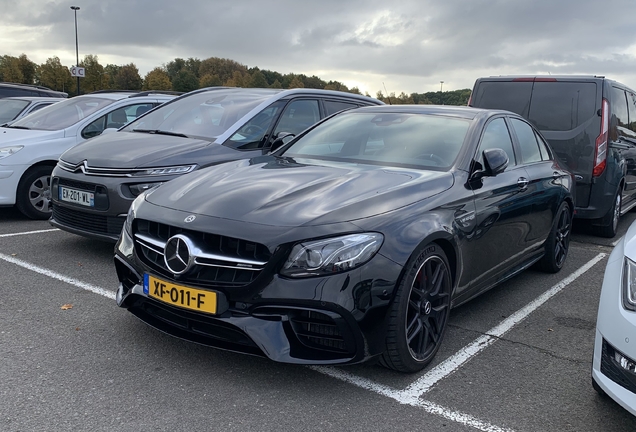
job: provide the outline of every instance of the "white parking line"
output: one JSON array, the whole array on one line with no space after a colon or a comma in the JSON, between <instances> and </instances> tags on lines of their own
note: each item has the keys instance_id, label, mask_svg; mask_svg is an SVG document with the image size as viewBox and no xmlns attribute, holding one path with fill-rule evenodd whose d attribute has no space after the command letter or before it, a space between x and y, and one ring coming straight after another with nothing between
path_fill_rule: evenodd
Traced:
<instances>
[{"instance_id":1,"label":"white parking line","mask_svg":"<svg viewBox=\"0 0 636 432\"><path fill-rule=\"evenodd\" d=\"M615 241L611 243L611 246L615 247L623 238L625 236L621 236L620 238Z\"/></svg>"},{"instance_id":2,"label":"white parking line","mask_svg":"<svg viewBox=\"0 0 636 432\"><path fill-rule=\"evenodd\" d=\"M456 422L485 432L514 432L510 429L496 426L467 414L455 411L429 401L420 399L418 395L414 396L403 390L395 390L383 385L362 377L351 374L338 368L317 366L308 366L313 370L364 389L372 391L379 394L393 399L402 404L422 408L428 413L442 417L450 421Z\"/></svg>"},{"instance_id":3,"label":"white parking line","mask_svg":"<svg viewBox=\"0 0 636 432\"><path fill-rule=\"evenodd\" d=\"M25 232L12 233L4 234L0 234L0 238L17 236L35 234L59 231L59 229L55 228L52 229L40 230L29 231Z\"/></svg>"},{"instance_id":4,"label":"white parking line","mask_svg":"<svg viewBox=\"0 0 636 432\"><path fill-rule=\"evenodd\" d=\"M312 370L390 398L402 404L419 407L431 414L486 432L514 432L510 429L499 427L478 419L470 415L452 410L429 401L419 398L433 388L438 382L447 377L472 358L503 336L529 315L604 258L608 254L600 253L598 255L560 282L475 340L470 344L432 369L406 388L402 390L396 390L363 377L357 376L333 367L309 366ZM29 270L67 283L114 300L115 293L94 285L77 280L13 257L0 253L0 260L15 264ZM37 233L37 231L18 233L12 235ZM43 230L40 232L48 232L54 230Z\"/></svg>"},{"instance_id":5,"label":"white parking line","mask_svg":"<svg viewBox=\"0 0 636 432\"><path fill-rule=\"evenodd\" d=\"M608 254L600 253L598 255L567 277L522 308L494 327L455 354L433 368L404 390L407 397L418 397L427 392L440 381L451 374L477 354L492 344L546 302L604 258Z\"/></svg>"},{"instance_id":6,"label":"white parking line","mask_svg":"<svg viewBox=\"0 0 636 432\"><path fill-rule=\"evenodd\" d=\"M78 280L38 266L5 254L0 254L0 259L5 261L35 272L67 283L80 288L103 296L113 300L115 299L115 293L94 285L87 283Z\"/></svg>"}]
</instances>

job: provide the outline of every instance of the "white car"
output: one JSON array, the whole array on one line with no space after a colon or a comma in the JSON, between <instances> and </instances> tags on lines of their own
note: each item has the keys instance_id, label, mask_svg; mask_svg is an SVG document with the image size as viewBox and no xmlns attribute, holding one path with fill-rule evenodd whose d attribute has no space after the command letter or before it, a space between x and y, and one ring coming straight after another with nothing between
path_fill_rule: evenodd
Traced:
<instances>
[{"instance_id":1,"label":"white car","mask_svg":"<svg viewBox=\"0 0 636 432\"><path fill-rule=\"evenodd\" d=\"M47 107L0 128L0 206L16 206L26 216L33 219L48 219L51 213L50 196L50 175L61 154L72 147L88 139L99 135L106 129L119 128L158 105L174 98L175 94L163 94L159 92L114 92L98 92L71 98Z\"/></svg>"},{"instance_id":2,"label":"white car","mask_svg":"<svg viewBox=\"0 0 636 432\"><path fill-rule=\"evenodd\" d=\"M636 223L633 223L622 240L615 247L609 258L606 268L601 293L597 321L592 372L592 385L599 394L606 394L635 416L636 414Z\"/></svg>"},{"instance_id":3,"label":"white car","mask_svg":"<svg viewBox=\"0 0 636 432\"><path fill-rule=\"evenodd\" d=\"M0 99L0 125L4 125L8 123L23 117L45 107L60 101L67 100L64 98L42 97L36 97L26 96L24 97L10 97Z\"/></svg>"}]
</instances>

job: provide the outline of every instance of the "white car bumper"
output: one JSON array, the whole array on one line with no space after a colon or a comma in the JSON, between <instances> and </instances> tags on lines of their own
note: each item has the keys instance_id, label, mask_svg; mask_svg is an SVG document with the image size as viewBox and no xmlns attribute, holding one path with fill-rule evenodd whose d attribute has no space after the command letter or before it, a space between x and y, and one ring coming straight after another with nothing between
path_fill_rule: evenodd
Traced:
<instances>
[{"instance_id":1,"label":"white car bumper","mask_svg":"<svg viewBox=\"0 0 636 432\"><path fill-rule=\"evenodd\" d=\"M0 165L0 206L14 205L16 202L16 194L18 185L21 178L28 166L17 165L13 166L4 166Z\"/></svg>"},{"instance_id":2,"label":"white car bumper","mask_svg":"<svg viewBox=\"0 0 636 432\"><path fill-rule=\"evenodd\" d=\"M592 377L596 382L608 395L632 414L636 416L636 373L628 363L636 364L636 312L627 310L623 307L622 296L622 278L624 258L624 245L622 240L614 249L608 261L604 277L598 313L592 373ZM617 359L616 352L625 359L622 364Z\"/></svg>"}]
</instances>

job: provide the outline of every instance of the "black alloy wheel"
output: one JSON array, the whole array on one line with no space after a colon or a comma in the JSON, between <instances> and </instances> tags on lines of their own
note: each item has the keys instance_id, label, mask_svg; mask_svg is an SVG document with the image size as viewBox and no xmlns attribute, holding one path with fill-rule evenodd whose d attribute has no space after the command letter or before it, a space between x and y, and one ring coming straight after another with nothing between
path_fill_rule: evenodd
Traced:
<instances>
[{"instance_id":1,"label":"black alloy wheel","mask_svg":"<svg viewBox=\"0 0 636 432\"><path fill-rule=\"evenodd\" d=\"M545 245L545 254L538 264L541 271L549 273L556 273L560 271L564 264L568 255L571 229L572 227L572 216L569 205L563 202L559 208L556 219Z\"/></svg>"},{"instance_id":2,"label":"black alloy wheel","mask_svg":"<svg viewBox=\"0 0 636 432\"><path fill-rule=\"evenodd\" d=\"M407 264L407 269L398 286L398 291L392 306L386 341L386 350L379 362L386 367L402 372L417 372L424 368L433 358L441 345L447 325L449 313L452 288L452 279L447 257L438 244L431 243L422 248Z\"/></svg>"}]
</instances>

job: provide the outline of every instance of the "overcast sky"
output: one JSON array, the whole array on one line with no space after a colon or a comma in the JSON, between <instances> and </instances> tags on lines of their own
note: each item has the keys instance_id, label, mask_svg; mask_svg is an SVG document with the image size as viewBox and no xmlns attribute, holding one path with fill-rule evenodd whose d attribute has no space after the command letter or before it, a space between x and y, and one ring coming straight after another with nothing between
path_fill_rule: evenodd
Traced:
<instances>
[{"instance_id":1,"label":"overcast sky","mask_svg":"<svg viewBox=\"0 0 636 432\"><path fill-rule=\"evenodd\" d=\"M392 0L198 0L49 0L0 0L3 15L0 27L0 54L19 55L23 53L38 64L55 55L68 67L75 63L74 15L69 6L78 5L79 59L88 54L98 55L100 63L126 64L134 61L142 74L177 57L206 59L213 56L233 59L250 67L318 76L326 80L337 80L373 95L385 85L390 93L438 91L442 80L444 90L471 88L476 77L505 74L603 74L636 89L636 0Z\"/></svg>"}]
</instances>

